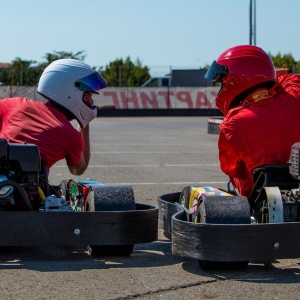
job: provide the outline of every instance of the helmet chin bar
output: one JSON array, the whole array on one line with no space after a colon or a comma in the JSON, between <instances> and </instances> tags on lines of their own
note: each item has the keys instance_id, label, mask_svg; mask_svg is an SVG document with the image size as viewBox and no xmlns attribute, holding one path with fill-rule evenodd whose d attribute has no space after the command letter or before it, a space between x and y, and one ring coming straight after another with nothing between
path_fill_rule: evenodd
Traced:
<instances>
[{"instance_id":1,"label":"helmet chin bar","mask_svg":"<svg viewBox=\"0 0 300 300\"><path fill-rule=\"evenodd\" d=\"M97 107L95 106L90 107L86 105L83 105L86 107L80 107L84 109L83 110L79 110L76 118L81 128L85 128L96 116L97 118Z\"/></svg>"}]
</instances>

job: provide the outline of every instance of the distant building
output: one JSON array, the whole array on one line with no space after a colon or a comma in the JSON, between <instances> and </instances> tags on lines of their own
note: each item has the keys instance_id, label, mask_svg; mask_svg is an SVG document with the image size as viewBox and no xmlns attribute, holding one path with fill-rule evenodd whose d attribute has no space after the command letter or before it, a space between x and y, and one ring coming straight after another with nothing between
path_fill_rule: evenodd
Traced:
<instances>
[{"instance_id":1,"label":"distant building","mask_svg":"<svg viewBox=\"0 0 300 300\"><path fill-rule=\"evenodd\" d=\"M287 74L292 72L291 71L289 68L278 68L274 69L276 70L276 76L283 74Z\"/></svg>"},{"instance_id":2,"label":"distant building","mask_svg":"<svg viewBox=\"0 0 300 300\"><path fill-rule=\"evenodd\" d=\"M0 69L5 69L11 67L11 63L0 63Z\"/></svg>"}]
</instances>

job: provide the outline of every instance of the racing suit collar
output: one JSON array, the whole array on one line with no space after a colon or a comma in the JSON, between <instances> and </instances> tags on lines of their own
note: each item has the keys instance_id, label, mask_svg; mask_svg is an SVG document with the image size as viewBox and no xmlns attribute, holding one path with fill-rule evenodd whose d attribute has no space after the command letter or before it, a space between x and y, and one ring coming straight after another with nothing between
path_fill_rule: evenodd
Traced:
<instances>
[{"instance_id":1,"label":"racing suit collar","mask_svg":"<svg viewBox=\"0 0 300 300\"><path fill-rule=\"evenodd\" d=\"M267 88L262 87L257 89L249 95L243 100L242 104L246 104L258 102L264 99L269 98L272 96L270 92Z\"/></svg>"}]
</instances>

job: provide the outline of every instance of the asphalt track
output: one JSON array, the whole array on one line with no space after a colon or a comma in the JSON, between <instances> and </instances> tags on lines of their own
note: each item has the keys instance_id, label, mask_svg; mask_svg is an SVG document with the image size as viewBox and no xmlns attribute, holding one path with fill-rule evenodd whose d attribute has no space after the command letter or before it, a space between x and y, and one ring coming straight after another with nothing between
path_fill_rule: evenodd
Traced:
<instances>
[{"instance_id":1,"label":"asphalt track","mask_svg":"<svg viewBox=\"0 0 300 300\"><path fill-rule=\"evenodd\" d=\"M178 257L172 254L170 241L159 231L159 240L153 243L135 245L133 253L130 257L113 258L109 257L97 258L89 256L85 249L58 247L26 247L0 250L1 299L139 299L223 299L300 299L300 259L275 261L270 269L257 262L251 262L245 271L204 271L199 268L197 261ZM219 169L217 149L217 135L207 134L208 117L141 117L123 118L98 118L91 123L91 149L92 155L89 168L82 178L93 178L108 184L131 184L134 190L136 201L144 203L157 205L157 197L161 194L180 191L185 185L196 184L224 188L227 183L227 178ZM63 179L71 178L63 161L58 163L51 169L50 180L53 184L57 184Z\"/></svg>"}]
</instances>

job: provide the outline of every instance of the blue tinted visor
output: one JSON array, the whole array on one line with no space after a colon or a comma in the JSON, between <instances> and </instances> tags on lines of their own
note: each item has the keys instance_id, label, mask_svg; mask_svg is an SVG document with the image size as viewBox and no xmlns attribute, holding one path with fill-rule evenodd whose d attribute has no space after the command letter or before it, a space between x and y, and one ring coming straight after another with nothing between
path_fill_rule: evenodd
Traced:
<instances>
[{"instance_id":1,"label":"blue tinted visor","mask_svg":"<svg viewBox=\"0 0 300 300\"><path fill-rule=\"evenodd\" d=\"M228 74L228 67L219 64L215 61L214 61L206 73L204 77L207 79L211 80L214 82L221 81L221 78Z\"/></svg>"},{"instance_id":2,"label":"blue tinted visor","mask_svg":"<svg viewBox=\"0 0 300 300\"><path fill-rule=\"evenodd\" d=\"M102 89L108 86L108 85L104 78L97 72L96 72L75 81L75 86L81 91L88 92L97 93L97 91Z\"/></svg>"}]
</instances>

